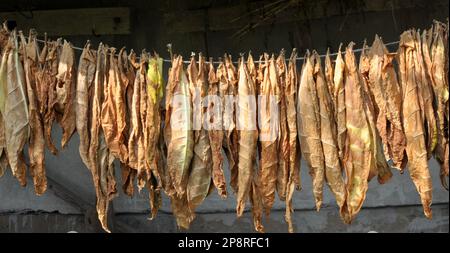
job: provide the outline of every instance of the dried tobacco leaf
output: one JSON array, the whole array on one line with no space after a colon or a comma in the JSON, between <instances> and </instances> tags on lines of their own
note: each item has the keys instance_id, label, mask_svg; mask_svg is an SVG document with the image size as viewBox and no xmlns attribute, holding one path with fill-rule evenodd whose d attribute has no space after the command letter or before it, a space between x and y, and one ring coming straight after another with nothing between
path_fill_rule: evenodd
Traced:
<instances>
[{"instance_id":1,"label":"dried tobacco leaf","mask_svg":"<svg viewBox=\"0 0 450 253\"><path fill-rule=\"evenodd\" d=\"M280 129L280 114L279 110L280 98L280 92L278 82L279 79L274 57L272 56L270 60L268 59L268 55L265 56L266 67L264 71L264 78L260 88L259 99L261 99L258 112L260 128L259 139L261 147L260 164L260 174L261 190L264 208L266 216L270 215L270 210L274 202L275 198L276 183L279 166L278 162L279 158L278 142L280 137L279 133Z\"/></svg>"},{"instance_id":2,"label":"dried tobacco leaf","mask_svg":"<svg viewBox=\"0 0 450 253\"><path fill-rule=\"evenodd\" d=\"M188 206L188 201L186 188L188 181L189 169L193 155L194 143L194 139L192 127L192 110L191 97L189 89L189 85L186 74L183 68L182 56L178 56L173 59L171 68L169 71L169 80L166 89L166 100L166 111L165 136L168 151L166 172L164 176L166 183L165 191L169 196L171 201L172 211L176 218L177 224L179 228L188 229L195 216L195 215Z\"/></svg>"},{"instance_id":3,"label":"dried tobacco leaf","mask_svg":"<svg viewBox=\"0 0 450 253\"><path fill-rule=\"evenodd\" d=\"M333 81L334 81L334 92L333 97L335 98L334 101L335 114L337 130L337 142L339 153L339 157L342 162L346 151L346 131L347 133L346 124L346 119L345 96L345 87L344 85L346 81L345 78L346 77L345 70L345 63L342 57L341 48L342 44L341 44L338 52L335 65Z\"/></svg>"},{"instance_id":4,"label":"dried tobacco leaf","mask_svg":"<svg viewBox=\"0 0 450 253\"><path fill-rule=\"evenodd\" d=\"M11 50L11 45L9 44L8 48L3 48L3 53L1 59L2 57L0 68L0 111L3 115L5 112L5 107L7 95L7 63L9 54L9 50Z\"/></svg>"},{"instance_id":5,"label":"dried tobacco leaf","mask_svg":"<svg viewBox=\"0 0 450 253\"><path fill-rule=\"evenodd\" d=\"M141 126L140 113L140 81L142 77L143 63L141 63L138 72L136 74L133 86L133 90L131 103L130 128L130 133L128 141L128 148L129 156L128 165L132 168L139 171L143 169L138 167L138 157L139 149L144 148L139 145L139 140L142 134Z\"/></svg>"},{"instance_id":6,"label":"dried tobacco leaf","mask_svg":"<svg viewBox=\"0 0 450 253\"><path fill-rule=\"evenodd\" d=\"M309 56L309 53L307 53L305 62L302 69L298 91L297 118L298 135L300 140L301 152L309 167L309 172L313 181L313 193L315 200L317 210L319 210L322 203L323 187L325 176L325 170L324 157L321 140L320 117L320 110L313 75L314 67Z\"/></svg>"},{"instance_id":7,"label":"dried tobacco leaf","mask_svg":"<svg viewBox=\"0 0 450 253\"><path fill-rule=\"evenodd\" d=\"M250 76L246 65L242 56L239 63L238 78L238 93L236 113L236 126L238 130L239 139L238 180L237 203L236 211L238 217L242 216L247 199L249 196L253 178L254 170L254 163L256 155L256 147L258 135L256 128L256 114L255 87Z\"/></svg>"},{"instance_id":8,"label":"dried tobacco leaf","mask_svg":"<svg viewBox=\"0 0 450 253\"><path fill-rule=\"evenodd\" d=\"M364 109L370 129L371 139L371 149L372 161L368 180L370 181L374 176L378 176L378 182L382 184L386 183L392 176L386 157L390 154L385 155L389 147L387 135L388 132L386 114L381 112L376 106L375 100L372 95L373 93L370 88L370 69L374 67L370 65L370 60L366 43L364 43L363 50L361 54L359 69L361 77L361 91L363 95ZM386 137L385 149L383 153L383 143L381 137L381 131ZM379 117L377 122L377 112ZM384 111L386 110L386 106L384 106ZM382 126L378 128L378 130L376 126ZM384 101L384 98L380 98Z\"/></svg>"},{"instance_id":9,"label":"dried tobacco leaf","mask_svg":"<svg viewBox=\"0 0 450 253\"><path fill-rule=\"evenodd\" d=\"M449 117L448 113L449 109L448 66L448 23L446 26L439 23L435 23L435 31L433 35L434 39L431 49L432 60L431 58L431 65L429 59L427 64L428 70L431 77L435 100L437 115L438 135L437 144L434 155L441 167L440 178L441 176L441 182L444 188L448 190L448 186L447 179L449 175L449 137L448 133L449 127Z\"/></svg>"},{"instance_id":10,"label":"dried tobacco leaf","mask_svg":"<svg viewBox=\"0 0 450 253\"><path fill-rule=\"evenodd\" d=\"M424 60L424 56L422 50L422 46L420 34L418 31L414 31L414 48L415 46L414 55L414 64L413 64L415 72L414 72L419 94L418 97L422 115L422 119L424 122L424 127L427 149L427 153L428 159L430 159L435 148L438 140L438 132L437 128L435 112L433 108L433 104L434 98L431 86L431 81L425 66Z\"/></svg>"},{"instance_id":11,"label":"dried tobacco leaf","mask_svg":"<svg viewBox=\"0 0 450 253\"><path fill-rule=\"evenodd\" d=\"M173 77L172 82L174 83L169 84L171 95L172 93L171 110L171 115L169 115L170 133L170 137L168 147L167 167L173 185L179 198L185 195L188 180L190 163L193 156L194 141L192 121L192 104L191 95L189 91L189 85L186 74L183 68L182 56L179 56L173 61L173 65L170 73Z\"/></svg>"},{"instance_id":12,"label":"dried tobacco leaf","mask_svg":"<svg viewBox=\"0 0 450 253\"><path fill-rule=\"evenodd\" d=\"M79 152L83 162L88 168L89 166L90 155L89 150L90 136L89 127L91 123L90 121L91 97L93 88L93 84L96 70L96 56L92 50L90 42L87 42L81 55L78 69L77 82L75 105L76 117L76 129L80 137Z\"/></svg>"},{"instance_id":13,"label":"dried tobacco leaf","mask_svg":"<svg viewBox=\"0 0 450 253\"><path fill-rule=\"evenodd\" d=\"M40 115L38 103L36 96L36 81L35 76L39 68L38 59L39 52L38 51L38 47L36 39L36 34L34 31L30 31L28 43L23 35L20 31L20 35L22 44L22 53L24 60L24 66L25 78L27 90L29 115L30 137L28 145L28 149L30 164L30 172L33 178L36 195L41 195L47 190L47 181L45 169L45 160L44 156L45 152L45 143L43 133L43 124L41 115Z\"/></svg>"},{"instance_id":14,"label":"dried tobacco leaf","mask_svg":"<svg viewBox=\"0 0 450 253\"><path fill-rule=\"evenodd\" d=\"M140 128L140 132L138 132L137 145L137 159L136 163L137 175L137 185L140 192L145 186L150 179L151 176L150 171L149 164L147 160L148 138L149 137L148 133L149 131L147 123L148 107L147 103L149 98L147 92L148 81L146 77L146 71L149 58L149 54L143 51L141 55L140 62L140 67L138 71L137 75L139 75L139 82L135 84L139 90L139 101L136 102L139 104L139 112L137 115L137 119L139 122Z\"/></svg>"},{"instance_id":15,"label":"dried tobacco leaf","mask_svg":"<svg viewBox=\"0 0 450 253\"><path fill-rule=\"evenodd\" d=\"M328 47L327 52L325 58L325 67L324 72L325 78L327 85L328 89L328 93L330 94L332 102L333 102L332 105L333 112L335 111L335 107L334 106L336 103L334 94L336 93L335 88L336 86L334 82L334 67L330 57L330 50Z\"/></svg>"},{"instance_id":16,"label":"dried tobacco leaf","mask_svg":"<svg viewBox=\"0 0 450 253\"><path fill-rule=\"evenodd\" d=\"M223 169L223 162L222 147L224 135L222 120L222 109L223 111L222 102L220 99L214 99L221 95L220 94L219 85L219 81L216 75L212 61L211 59L208 65L209 69L208 78L209 87L208 92L208 98L207 103L208 113L206 116L206 122L208 122L209 127L208 131L209 135L209 141L211 145L212 159L213 168L212 172L213 182L217 190L219 195L223 198L227 197L226 183L224 174Z\"/></svg>"},{"instance_id":17,"label":"dried tobacco leaf","mask_svg":"<svg viewBox=\"0 0 450 253\"><path fill-rule=\"evenodd\" d=\"M4 126L4 122L2 114L0 112L0 178L3 176L9 164L7 159L6 148L6 144Z\"/></svg>"},{"instance_id":18,"label":"dried tobacco leaf","mask_svg":"<svg viewBox=\"0 0 450 253\"><path fill-rule=\"evenodd\" d=\"M3 116L5 133L6 147L8 160L13 174L19 181L22 187L26 185L26 165L23 159L23 148L30 135L29 116L29 110L27 102L27 95L25 77L23 67L19 57L19 49L16 32L13 31L10 38L11 48L8 52L7 65L7 69L6 96Z\"/></svg>"},{"instance_id":19,"label":"dried tobacco leaf","mask_svg":"<svg viewBox=\"0 0 450 253\"><path fill-rule=\"evenodd\" d=\"M4 36L3 32L6 30L2 29L2 34L1 32L2 40L2 46L1 50L2 54L2 59L0 67L0 177L3 175L7 168L8 164L6 152L5 126L5 122L4 121L3 116L5 112L5 106L7 94L7 61L9 53L7 50L11 50L6 48L6 44L10 39L2 37Z\"/></svg>"},{"instance_id":20,"label":"dried tobacco leaf","mask_svg":"<svg viewBox=\"0 0 450 253\"><path fill-rule=\"evenodd\" d=\"M284 53L284 51L282 51L276 60L276 64L278 72L278 82L280 93L280 136L278 146L280 152L279 157L279 166L277 172L277 176L276 187L280 200L285 201L286 199L286 190L287 184L289 177L289 162L290 156L289 147L290 149L289 140L289 135L288 130L286 97L284 91L286 87L287 69Z\"/></svg>"},{"instance_id":21,"label":"dried tobacco leaf","mask_svg":"<svg viewBox=\"0 0 450 253\"><path fill-rule=\"evenodd\" d=\"M314 71L313 73L315 81L317 94L319 102L320 120L320 133L323 151L325 167L325 179L330 189L334 195L339 208L343 206L346 196L346 192L344 180L342 174L342 167L339 158L336 137L336 124L334 118L333 103L322 69L319 55L315 52L312 56L311 60L314 64Z\"/></svg>"},{"instance_id":22,"label":"dried tobacco leaf","mask_svg":"<svg viewBox=\"0 0 450 253\"><path fill-rule=\"evenodd\" d=\"M205 58L199 55L198 69L192 65L196 65L195 59L193 57L190 64L188 67L188 74L190 82L190 87L192 98L192 104L200 103L193 107L199 107L193 111L194 115L193 118L199 120L201 129L194 131L195 139L192 161L189 176L187 187L187 195L189 208L193 211L205 200L210 190L212 175L212 157L211 148L208 131L202 126L206 115L205 107L203 107L202 102L208 92L207 88L207 68Z\"/></svg>"},{"instance_id":23,"label":"dried tobacco leaf","mask_svg":"<svg viewBox=\"0 0 450 253\"><path fill-rule=\"evenodd\" d=\"M136 71L139 66L135 66L136 60L136 55L132 49L129 55L126 54L126 50L121 50L118 57L118 62L119 70L121 74L120 77L125 88L125 92L126 108L124 138L123 143L127 148L127 152L129 152L128 143L129 145L131 131L132 117L133 106L132 106L134 83L136 76ZM129 166L129 161L126 163L121 163L122 177L122 188L125 194L131 197L134 193L134 183L137 174L137 170Z\"/></svg>"},{"instance_id":24,"label":"dried tobacco leaf","mask_svg":"<svg viewBox=\"0 0 450 253\"><path fill-rule=\"evenodd\" d=\"M373 137L369 123L366 115L364 98L361 79L357 67L355 57L353 53L353 43L350 43L346 50L345 59L345 96L346 114L347 142L349 145L344 156L344 166L347 178L347 182L346 186L347 192L347 197L345 202L341 209L341 215L345 223L350 223L361 208L364 201L368 187L369 174L373 166Z\"/></svg>"},{"instance_id":25,"label":"dried tobacco leaf","mask_svg":"<svg viewBox=\"0 0 450 253\"><path fill-rule=\"evenodd\" d=\"M223 112L223 119L224 129L226 129L226 133L225 140L226 146L225 146L228 153L229 166L231 175L231 180L230 185L234 188L235 192L238 192L239 185L238 180L239 174L238 170L239 148L239 136L238 132L236 128L237 122L237 103L236 98L238 94L238 75L235 66L234 66L230 55L225 55L224 58L225 67L226 79L228 83L228 90L224 92L225 100L225 104Z\"/></svg>"},{"instance_id":26,"label":"dried tobacco leaf","mask_svg":"<svg viewBox=\"0 0 450 253\"><path fill-rule=\"evenodd\" d=\"M101 108L105 98L103 93L107 83L108 77L108 71L109 67L108 54L109 49L102 44L100 44L97 53L97 61L91 105L92 111L90 130L90 138L89 150L90 168L94 183L97 199L96 207L99 219L104 230L110 233L107 223L107 216L109 203L117 194L113 162L114 158L108 149L102 129L101 123Z\"/></svg>"},{"instance_id":27,"label":"dried tobacco leaf","mask_svg":"<svg viewBox=\"0 0 450 253\"><path fill-rule=\"evenodd\" d=\"M405 148L406 142L401 121L401 92L396 73L392 62L393 60L393 56L389 54L380 37L376 36L369 53L370 60L369 83L372 91L378 95L374 96L376 105L380 111L378 117L380 120L377 119L377 127L378 131L383 132L381 129L386 126L386 134L380 137L387 139L382 141L386 143L388 156L392 159L394 167L398 169L403 169L406 164ZM380 117L385 115L385 119ZM383 125L379 123L379 121L384 123Z\"/></svg>"},{"instance_id":28,"label":"dried tobacco leaf","mask_svg":"<svg viewBox=\"0 0 450 253\"><path fill-rule=\"evenodd\" d=\"M161 123L161 116L159 108L164 95L163 90L162 67L162 59L157 55L149 59L146 78L147 78L147 90L146 118L145 127L147 130L146 151L145 149L147 165L146 165L148 177L151 176L147 183L150 195L150 199L152 211L152 217L154 217L160 205L160 190L162 186L161 175L163 172L162 163L157 161L160 159L159 139Z\"/></svg>"},{"instance_id":29,"label":"dried tobacco leaf","mask_svg":"<svg viewBox=\"0 0 450 253\"><path fill-rule=\"evenodd\" d=\"M406 151L408 158L408 168L413 181L421 198L422 203L425 215L428 219L432 217L431 207L432 197L432 183L428 165L427 152L425 142L425 134L421 116L421 110L418 98L419 94L414 72L414 39L412 31L405 31L400 38L400 45L398 53L398 58L400 78L401 88L402 86L403 102L402 110L403 116L403 123L406 139Z\"/></svg>"},{"instance_id":30,"label":"dried tobacco leaf","mask_svg":"<svg viewBox=\"0 0 450 253\"><path fill-rule=\"evenodd\" d=\"M44 136L47 148L51 151L52 154L57 155L58 151L53 142L51 134L53 123L56 118L55 106L57 102L56 97L56 89L59 58L61 54L60 50L61 44L61 40L59 39L56 41L46 42L39 58L42 68L37 74L37 96L40 107L40 112L44 117Z\"/></svg>"},{"instance_id":31,"label":"dried tobacco leaf","mask_svg":"<svg viewBox=\"0 0 450 253\"><path fill-rule=\"evenodd\" d=\"M249 199L251 203L252 207L251 206L254 227L257 232L264 233L264 227L262 223L263 208L263 204L262 195L260 190L261 184L257 161L253 165L253 169L251 183L249 191ZM250 53L247 60L248 78L248 87L251 92L252 93L248 99L248 101L254 98L255 100L255 114L254 119L256 124L257 107L256 100L256 94L257 96L256 88L259 84L259 81L257 77L258 73L253 58ZM258 152L255 150L255 159ZM256 134L255 132L257 142L257 131Z\"/></svg>"},{"instance_id":32,"label":"dried tobacco leaf","mask_svg":"<svg viewBox=\"0 0 450 253\"><path fill-rule=\"evenodd\" d=\"M238 179L237 158L235 157L235 153L231 144L230 136L235 126L234 115L234 90L230 86L230 82L228 78L227 70L225 62L221 62L217 68L216 73L216 77L218 81L219 90L219 94L221 102L221 112L223 135L223 139L222 144L227 157L228 162L231 175L230 182L230 186L236 194L238 190ZM227 56L224 57L227 59Z\"/></svg>"},{"instance_id":33,"label":"dried tobacco leaf","mask_svg":"<svg viewBox=\"0 0 450 253\"><path fill-rule=\"evenodd\" d=\"M118 65L118 60L115 55L116 49L111 47L109 54L110 54L108 76L104 94L105 98L102 105L101 116L102 128L105 135L105 139L109 149L114 157L118 158L124 164L128 159L128 153L124 141L124 133L126 125L125 118L125 107L126 103L125 98L125 88L122 82L121 76Z\"/></svg>"},{"instance_id":34,"label":"dried tobacco leaf","mask_svg":"<svg viewBox=\"0 0 450 253\"><path fill-rule=\"evenodd\" d=\"M75 55L72 45L65 40L59 57L58 68L56 78L56 84L54 90L49 90L55 97L54 104L55 108L56 118L62 129L63 133L61 143L62 149L66 146L74 132L76 128L75 102L76 84L76 78ZM48 95L50 99L52 96Z\"/></svg>"},{"instance_id":35,"label":"dried tobacco leaf","mask_svg":"<svg viewBox=\"0 0 450 253\"><path fill-rule=\"evenodd\" d=\"M286 100L287 118L288 127L289 145L289 171L288 180L286 188L286 208L285 219L288 224L288 229L290 233L294 232L291 215L293 211L292 202L293 194L295 188L300 189L300 164L297 157L298 149L297 131L296 108L296 94L298 83L296 64L297 51L294 49L289 60L289 63L287 73L285 90L284 91Z\"/></svg>"}]
</instances>

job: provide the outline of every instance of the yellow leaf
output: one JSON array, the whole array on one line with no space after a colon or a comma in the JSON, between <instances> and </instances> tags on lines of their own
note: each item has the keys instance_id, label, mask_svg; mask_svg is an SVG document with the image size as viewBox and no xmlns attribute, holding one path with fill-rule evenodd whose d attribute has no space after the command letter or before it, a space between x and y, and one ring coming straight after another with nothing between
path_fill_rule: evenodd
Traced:
<instances>
[{"instance_id":1,"label":"yellow leaf","mask_svg":"<svg viewBox=\"0 0 450 253\"><path fill-rule=\"evenodd\" d=\"M3 115L5 111L5 104L7 92L6 90L7 88L7 64L8 52L4 52L1 63L0 70L0 111Z\"/></svg>"},{"instance_id":2,"label":"yellow leaf","mask_svg":"<svg viewBox=\"0 0 450 253\"><path fill-rule=\"evenodd\" d=\"M147 75L149 82L147 86L147 91L153 103L157 103L163 96L164 91L163 88L162 64L163 64L162 58L161 58L157 56L150 59L149 62L148 66Z\"/></svg>"}]
</instances>

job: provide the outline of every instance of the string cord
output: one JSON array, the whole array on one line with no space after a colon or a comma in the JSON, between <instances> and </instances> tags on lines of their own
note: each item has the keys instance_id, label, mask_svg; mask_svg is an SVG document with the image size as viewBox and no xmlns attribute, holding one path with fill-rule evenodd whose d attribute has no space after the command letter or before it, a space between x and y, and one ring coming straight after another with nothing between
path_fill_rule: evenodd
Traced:
<instances>
[{"instance_id":1,"label":"string cord","mask_svg":"<svg viewBox=\"0 0 450 253\"><path fill-rule=\"evenodd\" d=\"M399 41L394 41L392 42L386 43L383 45L388 46L395 45L399 44ZM75 50L83 51L85 49L84 48L73 46L71 47ZM353 52L360 52L364 50L364 48L357 48L359 49L354 49ZM335 53L330 53L329 56L334 56L340 54L337 52L333 52ZM43 43L45 43L45 40L41 40L36 38L36 41ZM219 61L214 61L211 63L215 64L219 64L223 62ZM303 60L306 58L304 57L297 57L296 60ZM173 62L169 59L163 59L164 62ZM323 54L318 56L322 58L327 56L325 55L327 54ZM263 61L257 60L256 59L255 63L259 63ZM185 60L184 63L190 63L190 61L189 60ZM237 64L239 62L237 61L233 61L233 63ZM288 57L287 59L286 57L286 61L289 61ZM343 51L342 54L345 54L345 51ZM138 60L141 57L137 57Z\"/></svg>"}]
</instances>

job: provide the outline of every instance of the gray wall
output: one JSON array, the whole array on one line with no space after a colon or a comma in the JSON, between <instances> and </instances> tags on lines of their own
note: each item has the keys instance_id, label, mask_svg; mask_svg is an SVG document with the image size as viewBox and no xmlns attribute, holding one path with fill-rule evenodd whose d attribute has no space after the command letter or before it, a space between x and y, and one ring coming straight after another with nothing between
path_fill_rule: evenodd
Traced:
<instances>
[{"instance_id":1,"label":"gray wall","mask_svg":"<svg viewBox=\"0 0 450 253\"><path fill-rule=\"evenodd\" d=\"M195 3L184 3L178 6L172 1L161 1L157 4L150 4L146 1L116 1L116 6L128 6L132 7L131 34L99 37L85 36L66 36L74 45L82 47L88 38L96 45L100 40L116 47L124 45L139 52L142 48L153 49L167 57L165 45L171 41L175 51L187 57L191 52L208 51L210 56L221 56L225 52L232 53L236 59L239 52L246 52L251 49L255 56L265 51L276 52L285 47L289 53L293 46L298 47L301 53L307 48L316 49L322 54L329 46L334 52L340 42L347 43L353 39L359 47L365 38L372 39L376 33L380 34L386 42L398 40L400 32L410 27L425 28L429 27L433 19L444 21L448 16L448 1L441 1L425 4L430 1L417 1L416 7L392 11L366 12L338 15L314 20L271 25L259 27L238 42L229 37L235 31L207 32L208 50L205 49L205 32L181 33L170 33L170 27L164 26L163 13L168 10L192 8L197 7ZM434 219L430 221L424 218L419 197L407 171L403 175L395 171L393 179L383 186L372 180L363 209L352 225L344 225L339 219L337 207L328 189L325 190L324 207L319 213L315 212L311 188L311 181L306 165L302 162L302 176L303 190L294 194L294 222L298 232L367 232L371 230L382 232L448 232L449 216L448 203L450 194L441 187L439 177L439 167L433 158L429 163L434 185L433 196ZM87 228L86 221L78 206L63 200L56 191L50 189L42 196L34 195L32 180L26 188L21 188L9 170L0 180L0 232L64 232L70 230L93 231ZM81 161L78 152L79 138L75 133L67 148L56 157L47 152L46 157L47 176L75 194L85 203L95 204L95 194L90 173ZM167 197L163 196L163 205L157 218L151 222L147 220L149 209L148 198L146 192L138 193L132 198L126 196L120 191L120 196L113 201L115 217L123 226L132 228L137 232L171 232L178 231L171 213ZM242 219L236 220L234 212L236 198L231 194L227 200L221 200L215 192L198 209L197 219L192 224L191 232L252 232L251 215L247 212ZM277 200L271 218L264 221L268 232L287 232L287 227L284 222L284 204ZM94 6L101 7L105 5L88 1L50 5L46 0L36 8L69 8ZM59 127L55 125L54 130L55 143L59 143L61 134ZM2 4L0 11L10 11L7 6ZM120 179L120 172L117 165L116 176ZM231 1L217 1L223 5Z\"/></svg>"}]
</instances>

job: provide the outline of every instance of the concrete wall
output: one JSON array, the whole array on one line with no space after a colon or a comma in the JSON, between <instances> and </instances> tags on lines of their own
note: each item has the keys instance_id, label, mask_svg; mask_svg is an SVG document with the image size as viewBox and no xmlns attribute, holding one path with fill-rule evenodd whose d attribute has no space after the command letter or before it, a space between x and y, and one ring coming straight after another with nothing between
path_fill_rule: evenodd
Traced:
<instances>
[{"instance_id":1,"label":"concrete wall","mask_svg":"<svg viewBox=\"0 0 450 253\"><path fill-rule=\"evenodd\" d=\"M357 219L350 225L343 224L336 208L324 208L318 213L314 211L306 210L296 211L293 216L294 228L297 233L338 233L342 232L351 233L367 233L373 231L380 233L411 233L448 232L449 214L448 204L433 205L434 219L431 221L417 214L421 213L421 207L415 206L406 206L366 209L362 209ZM64 233L69 231L86 232L91 232L87 227L87 223L83 216L74 214L67 215L56 213L29 213L21 214L16 213L12 214L0 214L0 232L53 232ZM189 231L193 233L233 233L237 232L248 233L254 233L251 214L247 212L238 220L233 213L223 212L225 213L204 213L198 214ZM148 215L144 214L119 214L114 218L133 228L133 232L140 233L151 233L155 232L172 233L180 232L177 227L174 218L170 213L160 212L155 220L147 221ZM264 224L267 232L278 233L287 233L287 226L284 221L284 211L273 211L269 219L264 219Z\"/></svg>"},{"instance_id":2,"label":"concrete wall","mask_svg":"<svg viewBox=\"0 0 450 253\"><path fill-rule=\"evenodd\" d=\"M216 57L228 52L237 57L239 52L246 52L251 49L255 56L265 51L278 52L282 47L290 51L294 45L303 53L306 48L317 49L321 54L329 46L334 52L341 41L345 44L352 40L360 46L364 38L372 39L376 33L382 35L385 42L398 40L400 32L410 27L425 28L429 27L433 19L444 20L448 17L448 2L442 6L442 0L424 5L426 1L418 1L417 7L401 10L342 15L302 22L265 26L258 28L238 42L229 37L235 31L211 32L207 33L209 54ZM433 158L429 163L434 185L433 202L434 219L430 221L424 218L420 204L420 200L407 171L402 175L395 171L393 179L385 185L379 185L374 179L370 184L363 210L351 226L343 225L339 218L337 207L329 190L325 189L323 210L318 213L314 211L310 177L306 165L302 161L302 175L303 191L294 193L294 222L298 232L365 232L372 230L383 232L448 232L448 214L449 193L441 187L439 179L439 167ZM9 171L0 180L0 232L64 232L69 230L90 231L78 207L63 200L50 189L42 196L34 195L31 179L27 188L21 188ZM171 41L175 52L180 53L187 57L192 52L206 51L203 32L185 33L169 33L170 27L165 27L162 21L165 9L175 5L172 1L150 5L147 1L117 1L119 6L132 6L132 30L130 35L103 36L99 37L85 36L65 37L75 45L82 47L88 38L96 45L100 40L118 48L124 45L139 51L143 48L154 49L166 57L165 45ZM95 194L90 173L81 161L78 152L79 136L74 134L67 148L56 157L47 152L46 157L47 175L81 198L84 202L95 204ZM120 195L113 202L116 219L133 228L137 232L177 232L174 220L170 213L170 203L165 195L162 208L155 221L146 221L149 208L146 191L129 198L120 191ZM231 193L227 200L221 200L215 192L198 209L199 213L191 228L190 232L252 232L251 216L248 212L239 220L234 219L235 198ZM268 232L287 232L283 216L284 204L277 200L272 215L265 223ZM44 2L39 8L66 8L91 6L90 1L79 1L76 6L68 3L55 6ZM61 134L59 127L55 125L54 130L55 143L59 143ZM117 165L116 174L120 182L120 172ZM180 9L189 7L180 5ZM226 168L227 178L229 174Z\"/></svg>"}]
</instances>

